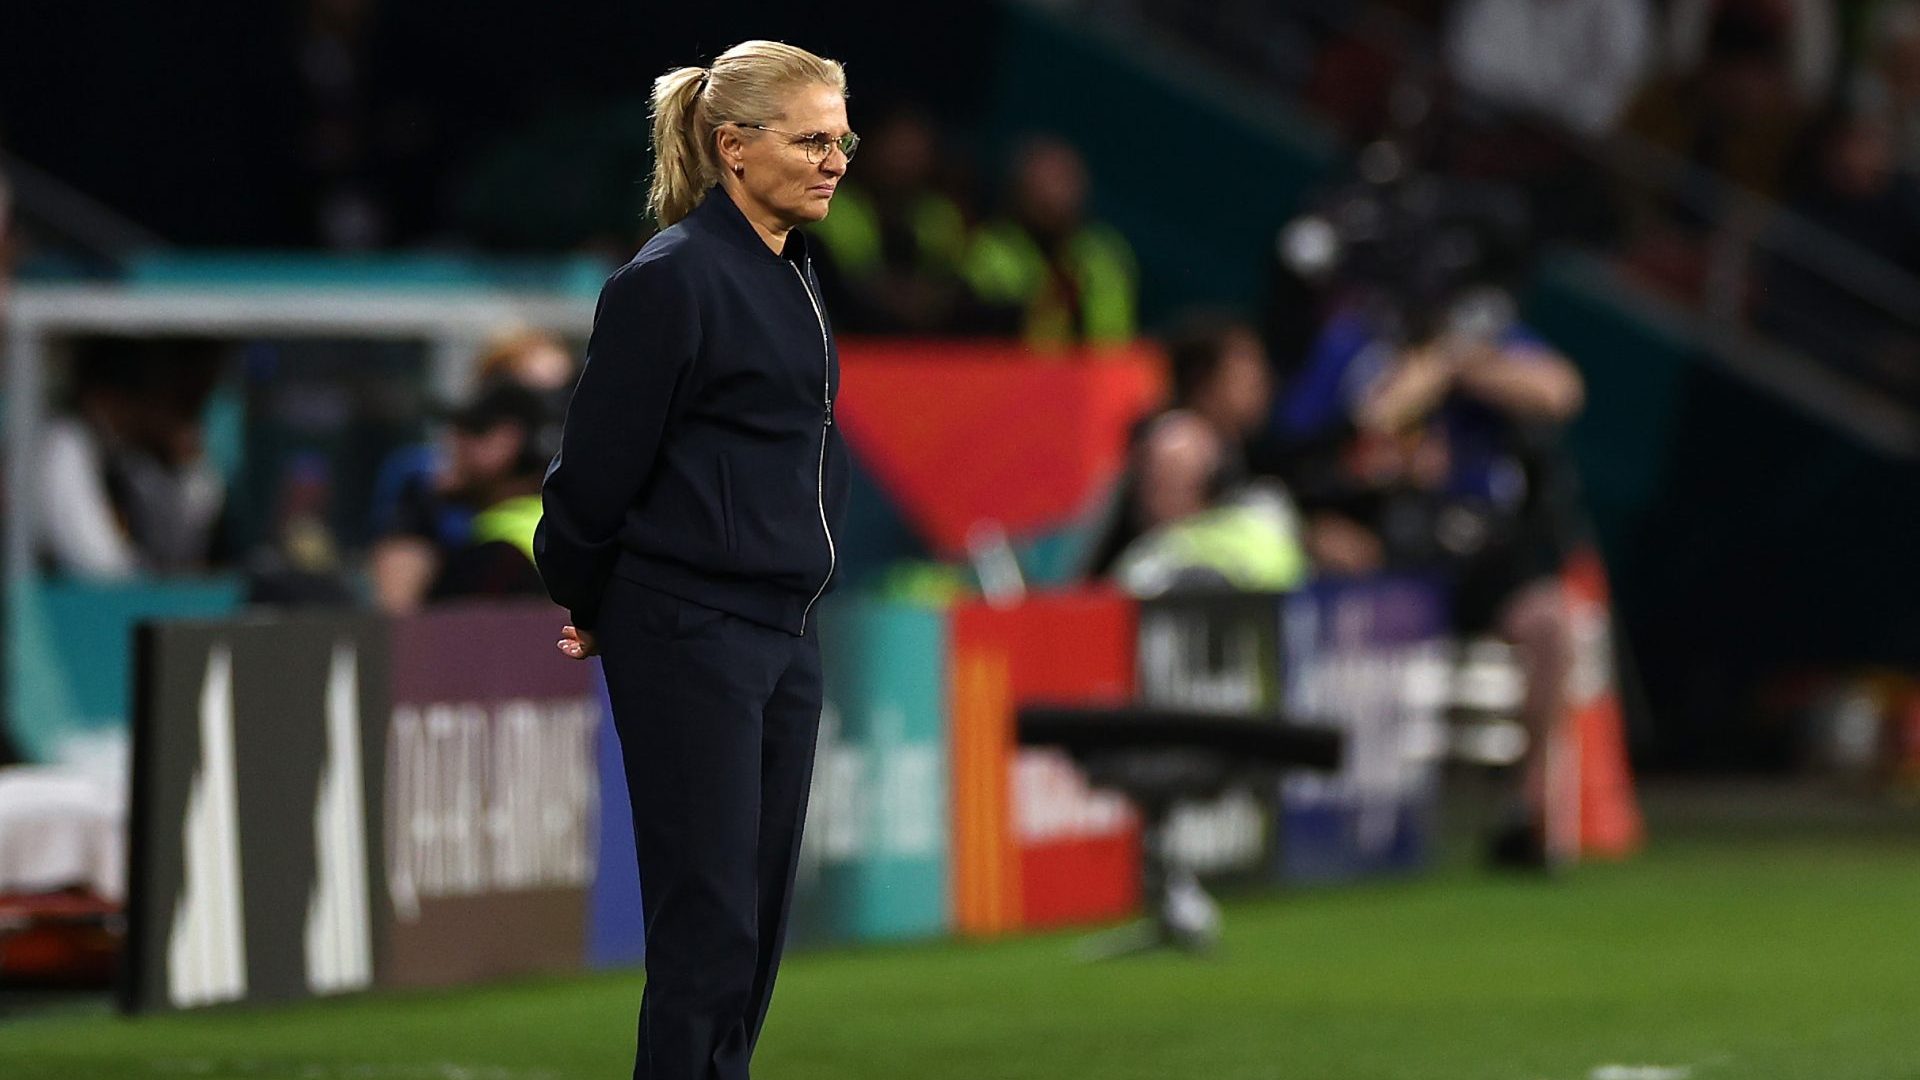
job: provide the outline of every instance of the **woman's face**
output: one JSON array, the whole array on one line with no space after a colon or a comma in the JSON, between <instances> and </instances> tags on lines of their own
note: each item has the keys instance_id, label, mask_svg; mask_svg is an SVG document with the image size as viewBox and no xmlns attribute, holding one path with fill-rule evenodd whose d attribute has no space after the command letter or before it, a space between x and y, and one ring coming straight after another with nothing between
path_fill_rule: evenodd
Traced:
<instances>
[{"instance_id":1,"label":"woman's face","mask_svg":"<svg viewBox=\"0 0 1920 1080\"><path fill-rule=\"evenodd\" d=\"M1258 429L1266 420L1271 407L1272 385L1264 345L1252 332L1235 332L1230 338L1209 389L1215 411L1235 430L1249 433Z\"/></svg>"},{"instance_id":2,"label":"woman's face","mask_svg":"<svg viewBox=\"0 0 1920 1080\"><path fill-rule=\"evenodd\" d=\"M802 140L816 135L835 140L849 132L844 96L831 85L815 85L796 90L787 97L781 114L758 121L774 131L728 125L721 134L722 166L738 163L739 194L788 228L825 219L834 190L847 169L848 159L837 147L829 150L819 162L810 162Z\"/></svg>"},{"instance_id":3,"label":"woman's face","mask_svg":"<svg viewBox=\"0 0 1920 1080\"><path fill-rule=\"evenodd\" d=\"M574 362L571 356L561 348L548 343L541 343L532 346L514 358L511 369L514 381L537 391L550 391L571 386L575 378Z\"/></svg>"}]
</instances>

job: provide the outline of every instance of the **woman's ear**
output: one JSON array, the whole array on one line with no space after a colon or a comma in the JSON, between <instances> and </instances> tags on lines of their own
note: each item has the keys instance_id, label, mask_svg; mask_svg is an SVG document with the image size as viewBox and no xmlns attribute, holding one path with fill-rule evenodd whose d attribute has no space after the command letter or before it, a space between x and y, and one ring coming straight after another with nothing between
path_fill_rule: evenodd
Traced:
<instances>
[{"instance_id":1,"label":"woman's ear","mask_svg":"<svg viewBox=\"0 0 1920 1080\"><path fill-rule=\"evenodd\" d=\"M737 176L743 170L744 141L731 125L724 125L716 129L715 135L719 163L722 169Z\"/></svg>"}]
</instances>

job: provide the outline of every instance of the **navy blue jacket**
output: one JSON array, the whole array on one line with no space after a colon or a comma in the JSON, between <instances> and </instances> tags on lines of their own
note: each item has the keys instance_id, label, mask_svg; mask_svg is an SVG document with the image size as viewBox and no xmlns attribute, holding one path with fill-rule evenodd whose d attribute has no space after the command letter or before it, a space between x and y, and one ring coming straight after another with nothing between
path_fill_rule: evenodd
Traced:
<instances>
[{"instance_id":1,"label":"navy blue jacket","mask_svg":"<svg viewBox=\"0 0 1920 1080\"><path fill-rule=\"evenodd\" d=\"M582 629L592 629L609 574L802 636L836 577L836 541L847 500L849 467L832 411L839 384L838 358L804 236L791 232L783 254L774 254L723 189L716 185L688 217L656 235L603 285L583 369L568 408L559 451L547 470L534 556L548 591Z\"/></svg>"}]
</instances>

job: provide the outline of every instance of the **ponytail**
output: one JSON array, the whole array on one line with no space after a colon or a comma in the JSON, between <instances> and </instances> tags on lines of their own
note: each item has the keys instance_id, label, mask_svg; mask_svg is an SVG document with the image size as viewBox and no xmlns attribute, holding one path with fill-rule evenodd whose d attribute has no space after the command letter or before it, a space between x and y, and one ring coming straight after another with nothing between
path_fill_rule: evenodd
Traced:
<instances>
[{"instance_id":1,"label":"ponytail","mask_svg":"<svg viewBox=\"0 0 1920 1080\"><path fill-rule=\"evenodd\" d=\"M652 139L655 157L649 196L649 211L662 229L672 225L691 212L717 178L710 162L712 123L703 114L701 95L708 82L708 70L689 66L675 69L655 80L652 96Z\"/></svg>"},{"instance_id":2,"label":"ponytail","mask_svg":"<svg viewBox=\"0 0 1920 1080\"><path fill-rule=\"evenodd\" d=\"M756 40L739 43L716 58L710 68L678 67L655 80L651 102L654 162L649 194L649 212L661 228L667 228L691 213L721 176L712 135L724 123L764 123L778 118L787 92L810 85L827 85L846 95L845 75L841 64L780 42Z\"/></svg>"}]
</instances>

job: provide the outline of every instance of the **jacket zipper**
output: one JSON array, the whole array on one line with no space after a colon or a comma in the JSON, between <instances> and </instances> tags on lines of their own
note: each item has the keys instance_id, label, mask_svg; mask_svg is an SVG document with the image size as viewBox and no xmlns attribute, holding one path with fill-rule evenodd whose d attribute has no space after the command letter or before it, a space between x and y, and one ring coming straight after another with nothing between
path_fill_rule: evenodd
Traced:
<instances>
[{"instance_id":1,"label":"jacket zipper","mask_svg":"<svg viewBox=\"0 0 1920 1080\"><path fill-rule=\"evenodd\" d=\"M806 622L812 608L824 592L837 566L837 553L824 508L824 460L828 437L828 429L832 426L831 353L823 314L806 276L798 265L789 262L798 277L814 311L820 331L823 351L823 400L824 412L819 456L816 473L816 501L823 530L829 549L829 569L826 577L803 611L801 634L805 634Z\"/></svg>"}]
</instances>

